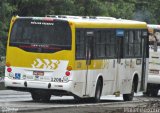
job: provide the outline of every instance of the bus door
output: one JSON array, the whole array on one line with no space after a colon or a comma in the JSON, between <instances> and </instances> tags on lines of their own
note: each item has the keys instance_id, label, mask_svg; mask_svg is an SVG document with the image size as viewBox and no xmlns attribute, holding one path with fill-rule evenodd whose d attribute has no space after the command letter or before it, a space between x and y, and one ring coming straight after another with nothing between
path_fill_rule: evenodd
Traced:
<instances>
[{"instance_id":1,"label":"bus door","mask_svg":"<svg viewBox=\"0 0 160 113\"><path fill-rule=\"evenodd\" d=\"M116 70L115 83L115 90L116 92L120 92L122 87L122 81L124 78L125 73L126 75L126 70L124 68L125 63L124 65L124 59L122 59L123 57L123 42L124 34L124 30L120 29L117 29L116 32L116 51L117 63L115 64L117 64L116 68L117 66Z\"/></svg>"},{"instance_id":2,"label":"bus door","mask_svg":"<svg viewBox=\"0 0 160 113\"><path fill-rule=\"evenodd\" d=\"M92 74L90 70L89 72L89 67L91 64L92 55L93 53L92 54L93 48L93 42L94 32L92 31L87 31L86 34L86 68L85 83L85 96L88 96L91 88L90 89L91 86L92 78L88 78L91 77Z\"/></svg>"}]
</instances>

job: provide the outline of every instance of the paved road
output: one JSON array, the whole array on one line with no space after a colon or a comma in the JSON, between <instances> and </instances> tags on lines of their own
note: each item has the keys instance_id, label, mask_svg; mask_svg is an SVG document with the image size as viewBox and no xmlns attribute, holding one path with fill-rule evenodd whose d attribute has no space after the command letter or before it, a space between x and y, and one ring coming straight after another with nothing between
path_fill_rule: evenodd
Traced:
<instances>
[{"instance_id":1,"label":"paved road","mask_svg":"<svg viewBox=\"0 0 160 113\"><path fill-rule=\"evenodd\" d=\"M142 94L142 93L135 94L135 96L136 96L132 102L124 102L122 99L122 97L106 96L101 98L102 99L100 103L92 103L88 102L86 103L80 102L82 103L76 103L73 99L73 97L67 96L60 97L52 96L51 101L47 103L39 103L33 102L29 93L24 92L20 92L9 90L1 90L0 93L0 112L9 113L23 112L28 113L44 113L42 112L49 113L115 113L121 113L125 112L128 113L127 111L133 109L127 109L137 107L139 111L143 108L147 106L147 108L156 108L157 111L159 106L160 108L160 96L156 98L147 97L143 97ZM142 110L140 111L145 111L143 110Z\"/></svg>"}]
</instances>

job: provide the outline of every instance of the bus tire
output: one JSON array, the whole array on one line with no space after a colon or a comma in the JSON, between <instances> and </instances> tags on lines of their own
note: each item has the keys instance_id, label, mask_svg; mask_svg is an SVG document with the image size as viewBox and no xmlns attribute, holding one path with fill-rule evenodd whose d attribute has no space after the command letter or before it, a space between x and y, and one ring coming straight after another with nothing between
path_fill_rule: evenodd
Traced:
<instances>
[{"instance_id":1,"label":"bus tire","mask_svg":"<svg viewBox=\"0 0 160 113\"><path fill-rule=\"evenodd\" d=\"M44 102L49 102L51 97L51 95L49 94L45 94L47 95L43 95L41 98L41 101Z\"/></svg>"},{"instance_id":2,"label":"bus tire","mask_svg":"<svg viewBox=\"0 0 160 113\"><path fill-rule=\"evenodd\" d=\"M159 89L155 86L154 85L152 86L147 88L147 96L152 97L157 97L158 95L158 93Z\"/></svg>"},{"instance_id":3,"label":"bus tire","mask_svg":"<svg viewBox=\"0 0 160 113\"><path fill-rule=\"evenodd\" d=\"M41 94L37 92L31 92L31 94L33 101L38 102L49 102L51 97L51 94L42 94L44 93Z\"/></svg>"},{"instance_id":4,"label":"bus tire","mask_svg":"<svg viewBox=\"0 0 160 113\"><path fill-rule=\"evenodd\" d=\"M134 81L132 84L132 89L130 94L123 94L123 100L126 101L132 101L134 96L134 92L135 86Z\"/></svg>"},{"instance_id":5,"label":"bus tire","mask_svg":"<svg viewBox=\"0 0 160 113\"><path fill-rule=\"evenodd\" d=\"M159 88L159 84L147 84L147 93L146 91L147 95L147 96L152 97L157 97L158 95Z\"/></svg>"},{"instance_id":6,"label":"bus tire","mask_svg":"<svg viewBox=\"0 0 160 113\"><path fill-rule=\"evenodd\" d=\"M151 93L151 97L157 97L158 95L158 93L159 89L153 89Z\"/></svg>"},{"instance_id":7,"label":"bus tire","mask_svg":"<svg viewBox=\"0 0 160 113\"><path fill-rule=\"evenodd\" d=\"M100 102L100 99L102 91L102 84L103 86L102 81L101 79L98 79L96 87L95 95L94 99L93 97L94 102L98 103L96 102Z\"/></svg>"},{"instance_id":8,"label":"bus tire","mask_svg":"<svg viewBox=\"0 0 160 113\"><path fill-rule=\"evenodd\" d=\"M83 102L84 99L79 97L75 95L74 98L74 99L76 103L80 103Z\"/></svg>"},{"instance_id":9,"label":"bus tire","mask_svg":"<svg viewBox=\"0 0 160 113\"><path fill-rule=\"evenodd\" d=\"M34 92L31 92L31 96L33 101L38 102L40 102L41 99L39 94Z\"/></svg>"}]
</instances>

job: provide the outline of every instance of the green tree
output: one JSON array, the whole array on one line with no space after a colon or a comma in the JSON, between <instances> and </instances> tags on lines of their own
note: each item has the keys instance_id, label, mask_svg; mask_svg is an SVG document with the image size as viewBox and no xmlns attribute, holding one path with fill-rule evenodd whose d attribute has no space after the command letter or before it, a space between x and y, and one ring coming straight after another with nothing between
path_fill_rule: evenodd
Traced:
<instances>
[{"instance_id":1,"label":"green tree","mask_svg":"<svg viewBox=\"0 0 160 113\"><path fill-rule=\"evenodd\" d=\"M106 6L106 9L108 14L105 15L107 15L118 18L128 19L132 19L133 13L135 9L135 1L137 0L126 0L128 1L124 0L115 0L117 1L113 0L108 1L110 2L105 2Z\"/></svg>"},{"instance_id":2,"label":"green tree","mask_svg":"<svg viewBox=\"0 0 160 113\"><path fill-rule=\"evenodd\" d=\"M145 22L153 24L153 23L156 24L157 24L158 20L158 18L156 18L157 11L156 11L160 4L160 1L158 0L154 1L144 0L139 1L137 0L136 4L135 5L135 9L133 19L141 21L145 21Z\"/></svg>"},{"instance_id":3,"label":"green tree","mask_svg":"<svg viewBox=\"0 0 160 113\"><path fill-rule=\"evenodd\" d=\"M10 21L12 14L15 9L15 7L10 4L7 0L1 0L0 3L0 56L4 56L5 54L6 43L7 37L9 26Z\"/></svg>"},{"instance_id":4,"label":"green tree","mask_svg":"<svg viewBox=\"0 0 160 113\"><path fill-rule=\"evenodd\" d=\"M0 3L0 19L1 17L0 26L0 34L1 38L3 35L3 37L8 35L7 34L9 26L10 20L12 16L13 11L14 13L15 7L10 4L7 0L1 0Z\"/></svg>"},{"instance_id":5,"label":"green tree","mask_svg":"<svg viewBox=\"0 0 160 113\"><path fill-rule=\"evenodd\" d=\"M49 0L10 0L12 1L8 1L16 8L14 12L16 15L23 16L44 16L45 13L49 13L46 11L50 8L48 7L49 3Z\"/></svg>"},{"instance_id":6,"label":"green tree","mask_svg":"<svg viewBox=\"0 0 160 113\"><path fill-rule=\"evenodd\" d=\"M0 19L1 17L0 26L0 37L5 36L7 36L9 25L10 20L13 13L18 15L21 16L44 16L49 14L52 15L72 15L93 16L109 16L118 18L131 19L139 20L148 22L149 23L157 24L160 23L160 14L159 16L160 9L158 8L160 5L160 0L140 0L142 1L136 0L0 0Z\"/></svg>"},{"instance_id":7,"label":"green tree","mask_svg":"<svg viewBox=\"0 0 160 113\"><path fill-rule=\"evenodd\" d=\"M104 1L98 0L80 0L82 1L75 0L76 7L75 11L77 11L75 13L79 14L77 15L88 16L103 16L107 14L106 9L106 5L105 7Z\"/></svg>"},{"instance_id":8,"label":"green tree","mask_svg":"<svg viewBox=\"0 0 160 113\"><path fill-rule=\"evenodd\" d=\"M49 7L48 13L49 12L48 14L53 15L75 15L76 10L75 9L75 0L50 0L49 3L48 7Z\"/></svg>"}]
</instances>

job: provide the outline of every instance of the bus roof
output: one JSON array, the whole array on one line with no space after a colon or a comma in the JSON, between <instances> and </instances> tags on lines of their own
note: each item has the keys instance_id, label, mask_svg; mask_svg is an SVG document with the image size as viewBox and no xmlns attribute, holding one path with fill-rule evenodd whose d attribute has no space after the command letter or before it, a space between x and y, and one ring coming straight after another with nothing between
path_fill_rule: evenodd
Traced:
<instances>
[{"instance_id":1,"label":"bus roof","mask_svg":"<svg viewBox=\"0 0 160 113\"><path fill-rule=\"evenodd\" d=\"M96 19L90 19L86 20L78 20L74 21L76 26L81 28L82 27L86 27L84 28L90 27L88 28L92 27L90 28L94 27L103 28L126 28L135 29L139 28L143 29L144 27L146 30L147 26L146 23L142 22L134 21L130 20L118 19L111 20L101 19L94 20Z\"/></svg>"},{"instance_id":2,"label":"bus roof","mask_svg":"<svg viewBox=\"0 0 160 113\"><path fill-rule=\"evenodd\" d=\"M160 25L153 24L149 24L146 26L150 29L160 29Z\"/></svg>"},{"instance_id":3,"label":"bus roof","mask_svg":"<svg viewBox=\"0 0 160 113\"><path fill-rule=\"evenodd\" d=\"M83 28L94 28L92 27L98 28L96 27L101 28L132 28L130 29L134 28L135 29L140 28L145 29L147 28L147 24L144 22L137 21L133 20L119 19L117 19L113 17L96 16L76 16L60 15L48 15L47 17L59 18L67 20L74 23L76 27Z\"/></svg>"},{"instance_id":4,"label":"bus roof","mask_svg":"<svg viewBox=\"0 0 160 113\"><path fill-rule=\"evenodd\" d=\"M34 20L34 19L38 20L42 20L48 18L48 19L52 19L65 20L75 25L75 27L80 28L122 28L139 29L145 29L147 28L147 24L144 22L137 21L131 20L122 19L118 19L111 17L102 17L98 16L98 17L78 16L55 16L55 15L53 16L49 15L51 16L43 17L18 17L17 15L17 18L30 18Z\"/></svg>"}]
</instances>

